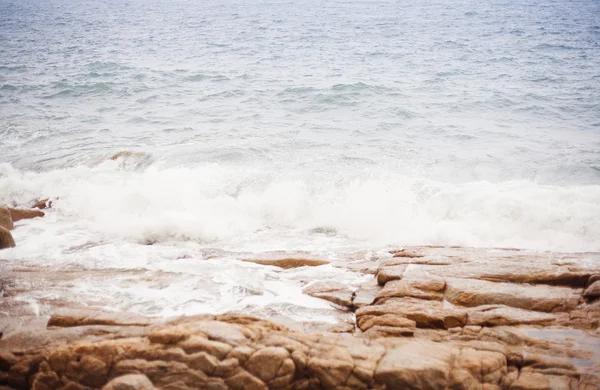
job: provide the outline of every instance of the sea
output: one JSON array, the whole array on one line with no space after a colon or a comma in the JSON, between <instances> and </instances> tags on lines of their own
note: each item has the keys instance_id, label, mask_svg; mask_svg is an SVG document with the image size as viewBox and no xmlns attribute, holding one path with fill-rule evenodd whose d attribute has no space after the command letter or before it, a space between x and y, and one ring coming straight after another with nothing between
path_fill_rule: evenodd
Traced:
<instances>
[{"instance_id":1,"label":"sea","mask_svg":"<svg viewBox=\"0 0 600 390\"><path fill-rule=\"evenodd\" d=\"M0 204L25 208L45 197L54 201L44 218L17 222L13 235L18 247L0 252L0 268L41 267L56 270L124 270L129 282L113 276L92 283L83 278L59 291L41 289L27 297L41 311L40 300L56 294L91 305L101 296L106 307L152 315L174 315L287 306L289 316L312 317L299 308L325 308L329 303L302 294L302 287L316 280L360 284L366 276L331 266L283 271L240 261L278 252L340 260L363 253L365 258L409 245L519 248L532 251L600 252L600 3L596 0L486 0L295 0L0 0ZM153 275L176 274L168 283L152 284Z\"/></svg>"}]
</instances>

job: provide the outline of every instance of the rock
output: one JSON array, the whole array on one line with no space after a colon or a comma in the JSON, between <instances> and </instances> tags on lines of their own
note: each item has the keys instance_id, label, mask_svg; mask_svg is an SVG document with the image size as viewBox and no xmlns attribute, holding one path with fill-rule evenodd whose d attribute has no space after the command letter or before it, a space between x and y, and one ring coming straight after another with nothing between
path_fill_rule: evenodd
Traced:
<instances>
[{"instance_id":1,"label":"rock","mask_svg":"<svg viewBox=\"0 0 600 390\"><path fill-rule=\"evenodd\" d=\"M350 287L342 283L333 282L327 281L329 282L317 282L303 289L303 293L314 297L323 299L344 307L352 308L352 304L354 293Z\"/></svg>"},{"instance_id":2,"label":"rock","mask_svg":"<svg viewBox=\"0 0 600 390\"><path fill-rule=\"evenodd\" d=\"M405 264L401 264L399 265L395 265L383 267L379 268L376 275L378 284L384 286L388 281L395 280L400 280L404 275L407 265Z\"/></svg>"},{"instance_id":3,"label":"rock","mask_svg":"<svg viewBox=\"0 0 600 390\"><path fill-rule=\"evenodd\" d=\"M50 208L52 207L53 201L48 198L44 198L39 200L32 205L31 208L43 209Z\"/></svg>"},{"instance_id":4,"label":"rock","mask_svg":"<svg viewBox=\"0 0 600 390\"><path fill-rule=\"evenodd\" d=\"M546 312L563 312L573 310L578 304L580 294L571 288L542 285L528 285L490 282L481 280L449 278L446 281L445 299L452 303L469 307L492 304L497 304L530 310Z\"/></svg>"},{"instance_id":5,"label":"rock","mask_svg":"<svg viewBox=\"0 0 600 390\"><path fill-rule=\"evenodd\" d=\"M151 324L151 320L146 317L132 313L116 312L108 312L91 308L84 309L62 309L56 312L49 320L47 326L50 327L74 327L92 325L109 325L132 326L146 326Z\"/></svg>"},{"instance_id":6,"label":"rock","mask_svg":"<svg viewBox=\"0 0 600 390\"><path fill-rule=\"evenodd\" d=\"M436 300L441 301L444 296L443 292L445 285L445 281L435 277L424 280L410 279L394 280L387 282L382 290L377 295L375 302L382 302L389 298L396 297L410 297L428 300Z\"/></svg>"},{"instance_id":7,"label":"rock","mask_svg":"<svg viewBox=\"0 0 600 390\"><path fill-rule=\"evenodd\" d=\"M389 389L441 389L448 388L450 371L454 355L452 348L447 346L424 342L422 343L411 343L400 345L389 350L378 365L374 377L376 381L382 383Z\"/></svg>"},{"instance_id":8,"label":"rock","mask_svg":"<svg viewBox=\"0 0 600 390\"><path fill-rule=\"evenodd\" d=\"M358 308L372 304L374 301L381 288L378 284L375 279L370 280L372 281L365 282L358 286L357 291L354 292L354 297L352 303L354 308Z\"/></svg>"},{"instance_id":9,"label":"rock","mask_svg":"<svg viewBox=\"0 0 600 390\"><path fill-rule=\"evenodd\" d=\"M583 295L587 298L593 299L599 297L600 297L600 280L596 280L598 281L593 282L590 286L586 288Z\"/></svg>"},{"instance_id":10,"label":"rock","mask_svg":"<svg viewBox=\"0 0 600 390\"><path fill-rule=\"evenodd\" d=\"M487 306L479 306L468 312L468 319L467 324L471 325L486 326L517 325L525 324L534 325L548 325L555 321L556 317L552 314L519 309L500 305L491 305Z\"/></svg>"},{"instance_id":11,"label":"rock","mask_svg":"<svg viewBox=\"0 0 600 390\"><path fill-rule=\"evenodd\" d=\"M40 343L22 348L0 339L0 368L10 385L17 388L52 389L67 386L72 389L101 388L105 390L169 388L176 389L259 389L274 388L375 389L508 388L534 389L537 383L547 384L564 377L575 377L580 374L573 365L563 360L522 352L519 341L512 347L505 347L497 342L429 340L415 328L403 328L395 325L415 325L402 317L392 318L386 312L381 318L394 326L372 325L362 337L359 333L353 337L331 334L306 334L287 330L269 322L245 316L226 315L218 316L205 315L181 318L167 323L155 322L148 333L129 333L130 326L85 325L66 328L52 327L47 330L51 335L40 354ZM439 309L443 303L437 301L423 301ZM410 305L414 298L395 299ZM443 330L429 330L433 334L450 333Z\"/></svg>"},{"instance_id":12,"label":"rock","mask_svg":"<svg viewBox=\"0 0 600 390\"><path fill-rule=\"evenodd\" d=\"M394 258L420 258L424 257L424 255L416 252L403 249L402 250L394 251L392 252Z\"/></svg>"},{"instance_id":13,"label":"rock","mask_svg":"<svg viewBox=\"0 0 600 390\"><path fill-rule=\"evenodd\" d=\"M389 326L391 317L396 318L401 317L415 322L417 327L422 328L428 328L447 329L459 326L464 326L467 320L467 312L463 309L445 308L441 302L437 301L423 300L412 298L391 298L383 304L372 305L359 308L356 312L357 324L362 329L367 324Z\"/></svg>"},{"instance_id":14,"label":"rock","mask_svg":"<svg viewBox=\"0 0 600 390\"><path fill-rule=\"evenodd\" d=\"M551 389L549 381L542 373L522 372L518 377L516 381L511 384L510 389L512 390L547 390Z\"/></svg>"},{"instance_id":15,"label":"rock","mask_svg":"<svg viewBox=\"0 0 600 390\"><path fill-rule=\"evenodd\" d=\"M0 227L0 250L2 249L11 248L16 246L15 242L10 231L3 227Z\"/></svg>"},{"instance_id":16,"label":"rock","mask_svg":"<svg viewBox=\"0 0 600 390\"><path fill-rule=\"evenodd\" d=\"M0 207L0 227L2 227L6 229L7 230L12 230L13 228L13 222L11 214L9 209L5 207Z\"/></svg>"},{"instance_id":17,"label":"rock","mask_svg":"<svg viewBox=\"0 0 600 390\"><path fill-rule=\"evenodd\" d=\"M155 388L148 378L144 375L138 374L130 374L128 375L121 376L112 380L101 389L104 390L151 390L155 389Z\"/></svg>"},{"instance_id":18,"label":"rock","mask_svg":"<svg viewBox=\"0 0 600 390\"><path fill-rule=\"evenodd\" d=\"M309 266L311 267L329 264L329 262L324 260L313 259L291 258L284 258L282 259L245 259L242 261L250 262L263 265L268 265L275 266L286 269L296 268L305 266Z\"/></svg>"},{"instance_id":19,"label":"rock","mask_svg":"<svg viewBox=\"0 0 600 390\"><path fill-rule=\"evenodd\" d=\"M13 222L16 222L23 219L29 219L38 217L42 217L45 215L43 211L38 210L20 209L9 208L9 209Z\"/></svg>"},{"instance_id":20,"label":"rock","mask_svg":"<svg viewBox=\"0 0 600 390\"><path fill-rule=\"evenodd\" d=\"M129 158L135 157L136 158L148 158L148 154L143 152L124 151L120 151L109 157L109 159L114 161L115 160Z\"/></svg>"}]
</instances>

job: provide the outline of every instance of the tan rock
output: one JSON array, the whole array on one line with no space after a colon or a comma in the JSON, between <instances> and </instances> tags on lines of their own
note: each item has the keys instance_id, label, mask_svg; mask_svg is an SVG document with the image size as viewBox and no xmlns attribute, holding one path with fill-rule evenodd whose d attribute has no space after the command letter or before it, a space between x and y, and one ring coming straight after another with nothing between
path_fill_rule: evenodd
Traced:
<instances>
[{"instance_id":1,"label":"tan rock","mask_svg":"<svg viewBox=\"0 0 600 390\"><path fill-rule=\"evenodd\" d=\"M488 305L483 306L479 306L469 311L467 324L471 325L488 326L513 325L528 324L549 325L556 319L555 315L549 313L537 312L500 305Z\"/></svg>"},{"instance_id":2,"label":"tan rock","mask_svg":"<svg viewBox=\"0 0 600 390\"><path fill-rule=\"evenodd\" d=\"M395 265L379 267L377 271L376 276L378 284L383 286L388 282L392 280L399 280L403 277L407 267L406 263L399 265Z\"/></svg>"},{"instance_id":3,"label":"tan rock","mask_svg":"<svg viewBox=\"0 0 600 390\"><path fill-rule=\"evenodd\" d=\"M249 357L248 361L244 364L246 369L264 382L268 382L282 375L278 375L280 369L286 359L290 358L290 354L286 349L279 347L267 347L257 351ZM283 374L287 375L294 372L294 367L289 371Z\"/></svg>"},{"instance_id":4,"label":"tan rock","mask_svg":"<svg viewBox=\"0 0 600 390\"><path fill-rule=\"evenodd\" d=\"M47 326L64 327L73 327L91 325L109 325L132 326L146 326L152 323L150 319L146 317L132 313L116 312L108 312L91 308L84 309L62 309L56 312L49 320Z\"/></svg>"},{"instance_id":5,"label":"tan rock","mask_svg":"<svg viewBox=\"0 0 600 390\"><path fill-rule=\"evenodd\" d=\"M51 208L53 203L49 198L43 198L45 199L41 199L35 202L31 207L32 208L42 209Z\"/></svg>"},{"instance_id":6,"label":"tan rock","mask_svg":"<svg viewBox=\"0 0 600 390\"><path fill-rule=\"evenodd\" d=\"M112 380L101 389L104 390L151 390L155 389L155 388L148 378L144 375L138 374L130 374L128 375L121 376Z\"/></svg>"},{"instance_id":7,"label":"tan rock","mask_svg":"<svg viewBox=\"0 0 600 390\"><path fill-rule=\"evenodd\" d=\"M428 280L429 283L412 279L410 280L394 280L387 282L381 291L376 296L375 302L382 302L390 298L410 297L427 300L436 300L441 301L444 296L442 292L444 288L445 284L443 280L440 281L432 278Z\"/></svg>"},{"instance_id":8,"label":"tan rock","mask_svg":"<svg viewBox=\"0 0 600 390\"><path fill-rule=\"evenodd\" d=\"M13 223L23 219L30 219L38 217L42 217L46 214L40 210L20 209L9 208Z\"/></svg>"},{"instance_id":9,"label":"tan rock","mask_svg":"<svg viewBox=\"0 0 600 390\"><path fill-rule=\"evenodd\" d=\"M0 250L2 249L11 248L16 246L15 242L10 231L3 227L0 227Z\"/></svg>"},{"instance_id":10,"label":"tan rock","mask_svg":"<svg viewBox=\"0 0 600 390\"><path fill-rule=\"evenodd\" d=\"M518 377L512 384L510 388L512 390L549 390L551 389L549 381L547 377L540 373L522 372Z\"/></svg>"},{"instance_id":11,"label":"tan rock","mask_svg":"<svg viewBox=\"0 0 600 390\"><path fill-rule=\"evenodd\" d=\"M378 317L388 315L405 318L416 322L417 327L422 328L430 328L447 329L459 326L464 326L467 320L467 312L462 309L445 308L441 302L437 301L414 299L416 298L391 298L382 304L367 306L357 309L356 313L357 323L361 325L364 316ZM386 325L386 323L378 324L377 320L373 320L373 325ZM370 321L372 317L367 317Z\"/></svg>"},{"instance_id":12,"label":"tan rock","mask_svg":"<svg viewBox=\"0 0 600 390\"><path fill-rule=\"evenodd\" d=\"M388 389L441 389L449 387L450 373L452 362L455 358L455 352L447 346L433 343L419 342L398 345L388 351L378 365L373 379L386 385Z\"/></svg>"},{"instance_id":13,"label":"tan rock","mask_svg":"<svg viewBox=\"0 0 600 390\"><path fill-rule=\"evenodd\" d=\"M242 261L250 262L263 265L268 265L275 266L286 269L296 268L300 267L309 266L311 267L329 264L329 262L324 260L314 259L290 258L284 258L282 259L245 259Z\"/></svg>"},{"instance_id":14,"label":"tan rock","mask_svg":"<svg viewBox=\"0 0 600 390\"><path fill-rule=\"evenodd\" d=\"M354 294L354 297L352 303L354 308L359 308L373 303L377 295L382 289L378 284L376 280L372 278L372 280L364 283L358 286L357 290Z\"/></svg>"},{"instance_id":15,"label":"tan rock","mask_svg":"<svg viewBox=\"0 0 600 390\"><path fill-rule=\"evenodd\" d=\"M328 281L326 282L317 282L303 289L303 293L314 297L323 299L344 307L352 308L354 293L348 285L341 283Z\"/></svg>"},{"instance_id":16,"label":"tan rock","mask_svg":"<svg viewBox=\"0 0 600 390\"><path fill-rule=\"evenodd\" d=\"M593 282L590 286L586 288L583 295L587 298L593 299L599 297L600 297L600 280L596 280L598 281Z\"/></svg>"},{"instance_id":17,"label":"tan rock","mask_svg":"<svg viewBox=\"0 0 600 390\"><path fill-rule=\"evenodd\" d=\"M469 307L492 304L498 304L535 311L552 312L570 311L578 305L579 295L576 290L569 288L544 285L526 285L507 283L497 283L480 280L448 278L446 282L445 299L455 304Z\"/></svg>"},{"instance_id":18,"label":"tan rock","mask_svg":"<svg viewBox=\"0 0 600 390\"><path fill-rule=\"evenodd\" d=\"M0 207L0 227L4 228L7 230L12 230L13 228L13 222L11 214L9 209L5 207Z\"/></svg>"}]
</instances>

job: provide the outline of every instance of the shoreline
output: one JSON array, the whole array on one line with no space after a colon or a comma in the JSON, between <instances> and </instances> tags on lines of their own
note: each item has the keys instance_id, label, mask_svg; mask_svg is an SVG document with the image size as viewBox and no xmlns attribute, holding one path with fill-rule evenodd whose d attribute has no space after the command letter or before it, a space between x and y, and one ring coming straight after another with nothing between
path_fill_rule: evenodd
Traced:
<instances>
[{"instance_id":1,"label":"shoreline","mask_svg":"<svg viewBox=\"0 0 600 390\"><path fill-rule=\"evenodd\" d=\"M49 268L19 267L3 273L2 337L0 343L3 359L0 382L13 388L52 388L56 385L98 388L128 373L142 374L157 388L356 388L478 388L486 384L496 388L534 389L545 388L596 388L600 387L600 253L557 253L514 250L448 247L409 247L392 251L385 257L339 259L323 265L328 260L277 252L250 261L270 264L254 266L274 269L278 263L290 269L279 268L281 273L337 267L361 277L361 283L351 284L302 280L304 294L330 306L301 313L315 318L324 313L336 323L291 319L285 305L232 313L153 318L92 307L60 299L41 301L41 312L33 316L28 303L17 298L28 289L68 286L79 278L91 281L131 274L132 282L150 277L155 284L167 286L173 277L164 273L145 274L145 270L73 270L66 272ZM90 384L90 369L104 365L103 373ZM229 351L224 355L208 345L214 342ZM52 355L64 355L65 362L55 366ZM194 363L200 352L209 365L205 366ZM83 358L97 362L88 366L81 364ZM274 365L286 370L266 373ZM247 352L230 355L240 349Z\"/></svg>"}]
</instances>

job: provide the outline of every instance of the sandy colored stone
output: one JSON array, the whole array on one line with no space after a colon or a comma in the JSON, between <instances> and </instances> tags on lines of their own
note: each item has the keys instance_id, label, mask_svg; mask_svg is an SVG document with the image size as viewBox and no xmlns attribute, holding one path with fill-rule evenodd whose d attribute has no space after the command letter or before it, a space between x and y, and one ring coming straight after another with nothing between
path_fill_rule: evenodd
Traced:
<instances>
[{"instance_id":1,"label":"sandy colored stone","mask_svg":"<svg viewBox=\"0 0 600 390\"><path fill-rule=\"evenodd\" d=\"M268 382L282 376L293 375L295 368L293 364L287 368L284 372L280 372L281 368L286 368L284 363L290 356L289 352L285 349L280 347L266 347L257 351L251 355L245 364L247 371L253 374L264 382Z\"/></svg>"},{"instance_id":2,"label":"sandy colored stone","mask_svg":"<svg viewBox=\"0 0 600 390\"><path fill-rule=\"evenodd\" d=\"M492 304L498 304L530 310L546 312L561 312L573 310L578 304L580 296L577 291L570 288L545 285L530 285L507 283L498 283L480 280L449 278L445 280L447 285L444 295L445 299L455 304L469 307Z\"/></svg>"},{"instance_id":3,"label":"sandy colored stone","mask_svg":"<svg viewBox=\"0 0 600 390\"><path fill-rule=\"evenodd\" d=\"M510 388L512 390L550 390L550 383L547 377L540 373L526 372L522 372L518 377L512 384Z\"/></svg>"},{"instance_id":4,"label":"sandy colored stone","mask_svg":"<svg viewBox=\"0 0 600 390\"><path fill-rule=\"evenodd\" d=\"M4 372L8 369L8 380L13 388L26 388L33 382L38 390L56 388L58 378L72 388L141 389L150 384L157 388L174 389L248 389L285 388L364 389L368 388L417 389L460 388L464 383L473 388L506 388L514 383L521 388L534 388L535 381L577 376L580 372L568 362L556 358L512 352L497 341L428 341L425 333L416 335L417 328L402 328L409 321L402 317L392 318L390 313L382 313L381 319L394 325L371 325L363 336L350 337L333 334L307 334L286 330L268 322L243 316L195 316L152 325L150 332L134 335L129 333L131 326L83 325L65 328L53 327L47 331L56 335L40 355L38 345L15 354L7 350L8 340L0 340L1 366ZM395 304L418 306L413 298L398 299ZM102 332L75 335L74 330L99 328ZM423 301L433 309L445 310L438 301ZM424 329L435 334L451 333L441 329ZM66 344L62 335L66 333L73 335L71 341ZM107 328L117 329L115 333L106 333ZM489 334L482 330L477 333L485 337ZM515 376L521 366L520 377ZM382 306L374 305L359 310Z\"/></svg>"},{"instance_id":5,"label":"sandy colored stone","mask_svg":"<svg viewBox=\"0 0 600 390\"><path fill-rule=\"evenodd\" d=\"M411 297L426 300L436 300L441 301L444 296L442 291L445 285L445 281L431 278L427 280L430 284L415 280L394 280L387 282L381 291L377 295L375 301L378 302L387 300L389 298L394 298Z\"/></svg>"},{"instance_id":6,"label":"sandy colored stone","mask_svg":"<svg viewBox=\"0 0 600 390\"><path fill-rule=\"evenodd\" d=\"M405 263L400 265L395 265L379 267L377 271L376 276L378 284L383 286L388 282L392 280L400 280L404 275L407 266Z\"/></svg>"},{"instance_id":7,"label":"sandy colored stone","mask_svg":"<svg viewBox=\"0 0 600 390\"><path fill-rule=\"evenodd\" d=\"M381 288L378 284L374 278L371 281L361 284L354 293L354 297L352 303L354 308L358 308L369 305L373 303L377 295L381 290Z\"/></svg>"},{"instance_id":8,"label":"sandy colored stone","mask_svg":"<svg viewBox=\"0 0 600 390\"><path fill-rule=\"evenodd\" d=\"M417 327L424 328L429 328L448 329L453 327L466 325L467 317L467 312L463 309L445 308L440 301L422 300L408 297L406 298L392 298L388 300L383 304L366 306L356 310L357 324L361 324L364 316L374 317L389 316L389 315L401 317L414 321ZM375 325L379 325L375 319ZM386 325L385 323L380 325Z\"/></svg>"},{"instance_id":9,"label":"sandy colored stone","mask_svg":"<svg viewBox=\"0 0 600 390\"><path fill-rule=\"evenodd\" d=\"M104 390L151 390L156 389L146 376L139 374L130 374L128 375L121 376L112 380L101 389Z\"/></svg>"},{"instance_id":10,"label":"sandy colored stone","mask_svg":"<svg viewBox=\"0 0 600 390\"><path fill-rule=\"evenodd\" d=\"M468 317L467 324L471 325L488 326L510 325L529 324L548 325L555 321L556 316L552 314L521 309L500 305L479 306L468 312Z\"/></svg>"},{"instance_id":11,"label":"sandy colored stone","mask_svg":"<svg viewBox=\"0 0 600 390\"><path fill-rule=\"evenodd\" d=\"M593 299L599 297L600 297L600 280L596 280L598 281L593 282L590 286L586 288L583 295L587 298Z\"/></svg>"},{"instance_id":12,"label":"sandy colored stone","mask_svg":"<svg viewBox=\"0 0 600 390\"><path fill-rule=\"evenodd\" d=\"M323 299L344 307L351 308L353 300L354 293L350 287L346 284L329 281L324 282L317 282L303 289L303 293L314 297Z\"/></svg>"},{"instance_id":13,"label":"sandy colored stone","mask_svg":"<svg viewBox=\"0 0 600 390\"><path fill-rule=\"evenodd\" d=\"M13 222L11 214L9 209L5 207L0 207L0 227L4 228L9 231L13 229Z\"/></svg>"},{"instance_id":14,"label":"sandy colored stone","mask_svg":"<svg viewBox=\"0 0 600 390\"><path fill-rule=\"evenodd\" d=\"M131 326L145 326L151 324L152 321L146 317L132 313L120 312L108 312L91 308L84 309L62 309L52 315L48 322L47 326L64 327L75 327L89 325L108 325Z\"/></svg>"},{"instance_id":15,"label":"sandy colored stone","mask_svg":"<svg viewBox=\"0 0 600 390\"><path fill-rule=\"evenodd\" d=\"M290 258L285 258L281 259L244 259L243 261L264 265L268 265L275 266L286 269L296 268L300 267L309 266L311 267L329 264L329 262L324 260L314 259Z\"/></svg>"},{"instance_id":16,"label":"sandy colored stone","mask_svg":"<svg viewBox=\"0 0 600 390\"><path fill-rule=\"evenodd\" d=\"M35 202L31 207L31 208L44 209L51 208L53 203L53 201L48 198L44 198Z\"/></svg>"},{"instance_id":17,"label":"sandy colored stone","mask_svg":"<svg viewBox=\"0 0 600 390\"><path fill-rule=\"evenodd\" d=\"M375 380L386 385L388 389L440 389L447 388L449 383L449 376L452 362L455 358L455 351L444 345L422 342L424 343L410 343L394 347L388 351L378 365L374 376Z\"/></svg>"},{"instance_id":18,"label":"sandy colored stone","mask_svg":"<svg viewBox=\"0 0 600 390\"><path fill-rule=\"evenodd\" d=\"M0 250L3 249L11 248L16 246L15 242L10 231L3 227L0 227Z\"/></svg>"},{"instance_id":19,"label":"sandy colored stone","mask_svg":"<svg viewBox=\"0 0 600 390\"><path fill-rule=\"evenodd\" d=\"M13 223L23 219L29 219L38 217L42 217L46 214L45 213L37 209L36 210L28 209L21 209L9 208Z\"/></svg>"}]
</instances>

